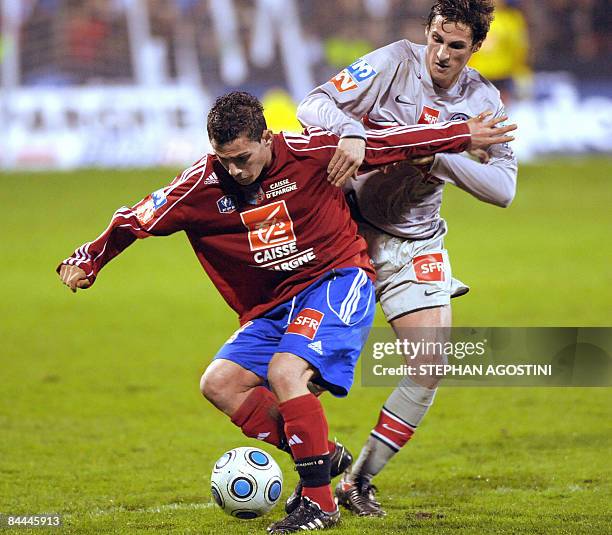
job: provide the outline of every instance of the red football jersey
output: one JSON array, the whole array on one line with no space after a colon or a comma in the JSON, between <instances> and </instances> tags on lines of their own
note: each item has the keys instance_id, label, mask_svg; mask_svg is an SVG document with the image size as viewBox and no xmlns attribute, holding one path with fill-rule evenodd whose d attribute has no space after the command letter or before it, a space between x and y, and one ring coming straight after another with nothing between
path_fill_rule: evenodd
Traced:
<instances>
[{"instance_id":1,"label":"red football jersey","mask_svg":"<svg viewBox=\"0 0 612 535\"><path fill-rule=\"evenodd\" d=\"M116 211L107 229L96 239L81 246L64 263L82 267L92 283L103 266L137 239L185 231L199 261L225 300L239 314L241 324L258 316L291 298L328 271L336 268L360 267L374 278L364 239L358 235L342 191L327 182L327 166L337 146L338 136L311 127L302 134L275 134L272 146L272 163L252 185L246 187L236 184L214 155L209 154L176 177L170 185L151 194L131 208L123 207ZM466 149L471 138L466 123L455 122L432 126L395 127L383 132L374 133L367 139L365 169L439 151L459 152Z\"/></svg>"}]
</instances>

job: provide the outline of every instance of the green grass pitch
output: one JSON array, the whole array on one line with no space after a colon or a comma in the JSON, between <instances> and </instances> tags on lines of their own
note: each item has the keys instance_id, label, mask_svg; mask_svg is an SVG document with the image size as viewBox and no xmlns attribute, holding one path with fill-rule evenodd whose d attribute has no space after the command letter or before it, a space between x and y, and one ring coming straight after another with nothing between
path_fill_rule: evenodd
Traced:
<instances>
[{"instance_id":1,"label":"green grass pitch","mask_svg":"<svg viewBox=\"0 0 612 535\"><path fill-rule=\"evenodd\" d=\"M0 514L63 513L65 533L262 533L270 521L281 516L280 506L266 518L245 522L228 518L212 505L209 490L210 467L219 455L234 446L253 444L202 399L197 388L201 372L238 323L211 286L182 235L139 242L107 266L92 289L74 295L61 285L53 268L83 242L98 236L118 205L131 204L168 181L173 172L156 171L97 171L62 174L4 174L2 181L2 286L0 430ZM337 533L434 534L511 533L611 533L612 389L442 388L432 409L413 440L376 480L389 515L384 519L359 519L345 514ZM443 214L451 226L447 242L455 275L472 285L472 293L453 304L456 325L539 326L609 326L612 279L609 242L612 225L612 159L559 160L521 168L518 196L507 211L486 205L452 187L447 188ZM357 454L389 390L356 386L347 400L323 396L332 432ZM287 457L268 448L284 468L286 497L297 478Z\"/></svg>"}]
</instances>

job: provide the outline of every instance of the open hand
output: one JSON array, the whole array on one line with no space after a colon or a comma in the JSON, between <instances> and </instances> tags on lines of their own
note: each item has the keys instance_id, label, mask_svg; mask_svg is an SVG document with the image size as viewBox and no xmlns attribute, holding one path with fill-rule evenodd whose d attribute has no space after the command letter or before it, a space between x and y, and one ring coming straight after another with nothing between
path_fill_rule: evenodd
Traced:
<instances>
[{"instance_id":1,"label":"open hand","mask_svg":"<svg viewBox=\"0 0 612 535\"><path fill-rule=\"evenodd\" d=\"M509 118L505 115L498 118L488 118L493 112L485 112L467 121L468 126L472 137L471 141L470 150L484 149L491 145L507 143L514 140L513 136L507 135L508 133L517 129L516 124L498 126Z\"/></svg>"},{"instance_id":2,"label":"open hand","mask_svg":"<svg viewBox=\"0 0 612 535\"><path fill-rule=\"evenodd\" d=\"M328 181L339 188L350 178L355 176L365 157L365 140L360 138L342 138L339 142L336 150L328 166Z\"/></svg>"}]
</instances>

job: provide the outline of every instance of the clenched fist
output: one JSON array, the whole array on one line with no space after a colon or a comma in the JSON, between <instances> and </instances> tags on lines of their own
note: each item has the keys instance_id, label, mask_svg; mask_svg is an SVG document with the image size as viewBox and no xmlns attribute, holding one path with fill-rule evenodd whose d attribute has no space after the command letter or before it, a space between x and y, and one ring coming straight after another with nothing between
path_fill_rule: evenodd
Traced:
<instances>
[{"instance_id":1,"label":"clenched fist","mask_svg":"<svg viewBox=\"0 0 612 535\"><path fill-rule=\"evenodd\" d=\"M91 282L87 279L85 271L77 266L63 264L60 269L59 275L63 283L70 288L72 292L75 292L79 289L85 289L91 286Z\"/></svg>"}]
</instances>

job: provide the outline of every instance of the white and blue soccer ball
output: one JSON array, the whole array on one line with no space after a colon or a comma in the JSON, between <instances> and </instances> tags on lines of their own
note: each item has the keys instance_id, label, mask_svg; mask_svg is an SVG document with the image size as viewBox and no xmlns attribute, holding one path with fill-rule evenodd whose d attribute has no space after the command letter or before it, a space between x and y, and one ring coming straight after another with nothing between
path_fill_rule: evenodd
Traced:
<instances>
[{"instance_id":1,"label":"white and blue soccer ball","mask_svg":"<svg viewBox=\"0 0 612 535\"><path fill-rule=\"evenodd\" d=\"M240 519L251 519L267 514L278 502L282 492L282 473L278 465L270 455L260 449L251 447L239 447L228 451L221 456L215 464L211 476L211 490L214 501L228 514Z\"/></svg>"}]
</instances>

